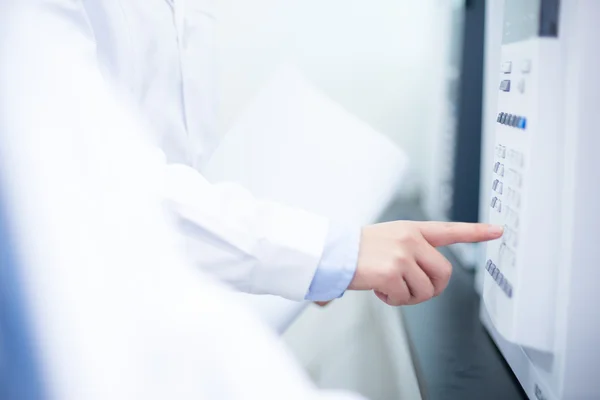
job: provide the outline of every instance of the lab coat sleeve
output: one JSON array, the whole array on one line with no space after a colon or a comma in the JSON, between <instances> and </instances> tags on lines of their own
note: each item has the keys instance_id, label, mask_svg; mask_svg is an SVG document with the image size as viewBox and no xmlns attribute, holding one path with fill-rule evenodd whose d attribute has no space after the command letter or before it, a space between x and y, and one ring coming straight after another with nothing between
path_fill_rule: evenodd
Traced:
<instances>
[{"instance_id":1,"label":"lab coat sleeve","mask_svg":"<svg viewBox=\"0 0 600 400\"><path fill-rule=\"evenodd\" d=\"M188 254L199 267L242 291L259 294L273 294L295 300L303 300L308 292L323 251L329 225L327 219L302 210L288 207L273 202L257 200L239 185L226 183L213 185L194 169L183 165L169 165L166 172L164 197L168 208L176 217Z\"/></svg>"},{"instance_id":2,"label":"lab coat sleeve","mask_svg":"<svg viewBox=\"0 0 600 400\"><path fill-rule=\"evenodd\" d=\"M64 189L60 197L76 209L75 216L91 216L68 226L79 228L69 234L81 237L82 248L65 246L55 251L48 267L61 277L69 296L51 295L49 308L37 309L40 293L26 291L36 310L27 316L43 316L30 324L38 329L32 348L39 352L40 372L44 373L43 388L49 398L74 399L174 399L351 400L349 395L319 392L287 353L280 341L215 282L204 274L192 270L173 244L173 234L158 205L162 198L161 181L155 181L165 170L165 162L146 146L138 120L126 110L108 87L96 67L93 41L79 2L75 0L13 0L19 11L0 0L0 125L17 135L24 132L31 154L44 154L43 161L52 160L48 181L34 185L44 193ZM56 188L52 184L61 181L54 175L71 167L83 169L65 178L75 177L73 190L66 184ZM63 267L52 270L52 260L74 261L75 279ZM209 193L210 202L225 199L205 182L198 193ZM49 148L38 149L34 138L43 136L57 141ZM39 226L54 224L55 228L46 232L65 233L56 227L61 220L50 218L39 221ZM187 170L182 183L202 179ZM30 205L44 208L44 198L34 198ZM257 211L271 208L251 201ZM26 260L44 260L42 252ZM41 279L40 287L55 287ZM52 210L60 210L59 216L69 213L55 206ZM283 217L284 221L296 223L293 217ZM56 146L66 150L52 153ZM305 230L314 227L300 224ZM278 211L269 212L278 218ZM35 164L36 171L44 169Z\"/></svg>"},{"instance_id":3,"label":"lab coat sleeve","mask_svg":"<svg viewBox=\"0 0 600 400\"><path fill-rule=\"evenodd\" d=\"M164 173L157 177L164 189L165 205L177 218L185 247L195 265L242 291L273 294L295 300L303 300L308 292L323 251L329 224L327 219L307 212L266 201L257 200L239 185L227 184L213 185L194 169L183 165L166 165ZM73 35L64 44L74 53L74 58L87 62L97 62L94 33L90 27L82 1L50 0L38 3L40 8L44 7L79 29L79 36ZM82 96L94 96L90 87L81 87ZM108 86L110 77L106 77ZM106 118L111 118L107 111Z\"/></svg>"}]
</instances>

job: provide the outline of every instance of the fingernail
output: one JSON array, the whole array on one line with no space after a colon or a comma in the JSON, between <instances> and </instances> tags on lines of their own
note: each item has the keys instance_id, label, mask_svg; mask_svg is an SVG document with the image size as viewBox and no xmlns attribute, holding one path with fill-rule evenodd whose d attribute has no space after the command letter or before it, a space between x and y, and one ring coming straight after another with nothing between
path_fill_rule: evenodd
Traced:
<instances>
[{"instance_id":1,"label":"fingernail","mask_svg":"<svg viewBox=\"0 0 600 400\"><path fill-rule=\"evenodd\" d=\"M500 236L503 234L504 230L503 226L497 225L489 225L488 230L489 233L494 236Z\"/></svg>"}]
</instances>

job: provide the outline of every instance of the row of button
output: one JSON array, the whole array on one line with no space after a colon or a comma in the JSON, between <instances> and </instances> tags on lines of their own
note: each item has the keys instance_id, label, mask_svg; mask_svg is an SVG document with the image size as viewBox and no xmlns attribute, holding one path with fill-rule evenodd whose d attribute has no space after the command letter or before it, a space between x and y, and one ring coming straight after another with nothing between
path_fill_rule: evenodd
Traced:
<instances>
[{"instance_id":1,"label":"row of button","mask_svg":"<svg viewBox=\"0 0 600 400\"><path fill-rule=\"evenodd\" d=\"M507 61L502 64L502 65L501 69L504 74L511 74L512 70L512 63L511 61ZM521 65L521 71L524 73L529 73L531 70L531 61L527 59L523 61Z\"/></svg>"},{"instance_id":2,"label":"row of button","mask_svg":"<svg viewBox=\"0 0 600 400\"><path fill-rule=\"evenodd\" d=\"M521 129L526 129L527 123L527 119L524 117L518 116L511 114L502 112L498 114L497 121L499 123Z\"/></svg>"},{"instance_id":3,"label":"row of button","mask_svg":"<svg viewBox=\"0 0 600 400\"><path fill-rule=\"evenodd\" d=\"M502 91L507 93L511 91L511 80L506 79L501 81L499 89ZM518 82L517 87L518 91L522 94L525 93L526 87L526 83L525 79L520 79Z\"/></svg>"},{"instance_id":4,"label":"row of button","mask_svg":"<svg viewBox=\"0 0 600 400\"><path fill-rule=\"evenodd\" d=\"M507 297L512 298L513 292L513 287L500 271L498 267L491 261L493 260L488 260L485 267L495 281L500 287L507 296Z\"/></svg>"}]
</instances>

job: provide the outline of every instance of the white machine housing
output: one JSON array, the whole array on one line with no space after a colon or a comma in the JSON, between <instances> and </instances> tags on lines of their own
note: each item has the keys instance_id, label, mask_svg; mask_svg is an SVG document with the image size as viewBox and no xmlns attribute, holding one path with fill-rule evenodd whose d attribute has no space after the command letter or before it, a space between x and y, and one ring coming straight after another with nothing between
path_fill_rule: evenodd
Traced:
<instances>
[{"instance_id":1,"label":"white machine housing","mask_svg":"<svg viewBox=\"0 0 600 400\"><path fill-rule=\"evenodd\" d=\"M600 144L596 114L600 103L600 47L595 39L599 36L600 2L592 0L562 1L558 15L558 35L551 36L533 35L522 40L509 40L520 23L536 24L535 18L542 17L545 6L558 7L558 0L506 0L504 40L498 74L499 90L494 149L495 159L488 167L488 177L492 183L489 222L506 226L504 238L488 244L481 317L484 323L528 395L531 399L600 399L600 380L597 376L600 365L600 314L592 307L599 297L595 284L600 280L600 271L589 263L600 257L600 247L597 242L600 232L600 188L593 184L598 175L596 150Z\"/></svg>"}]
</instances>

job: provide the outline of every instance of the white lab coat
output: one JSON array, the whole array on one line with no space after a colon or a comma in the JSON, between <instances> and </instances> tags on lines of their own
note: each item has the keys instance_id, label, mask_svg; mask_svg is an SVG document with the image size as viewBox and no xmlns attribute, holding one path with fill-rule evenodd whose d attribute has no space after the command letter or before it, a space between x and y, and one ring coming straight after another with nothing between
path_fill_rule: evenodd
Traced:
<instances>
[{"instance_id":1,"label":"white lab coat","mask_svg":"<svg viewBox=\"0 0 600 400\"><path fill-rule=\"evenodd\" d=\"M307 292L317 267L324 245L329 223L325 218L270 202L259 201L241 187L231 184L212 185L198 172L206 162L216 143L215 129L214 16L214 0L50 0L64 15L74 21L89 38L86 49L97 53L99 66L107 80L114 81L117 87L131 97L148 122L148 131L155 135L169 162L164 196L168 207L179 220L179 227L189 255L197 266L244 292L274 294L294 300L302 300Z\"/></svg>"},{"instance_id":2,"label":"white lab coat","mask_svg":"<svg viewBox=\"0 0 600 400\"><path fill-rule=\"evenodd\" d=\"M185 167L167 172L163 158L147 144L148 139L134 114L111 90L97 69L92 34L78 1L30 0L0 0L0 175L1 191L12 231L11 243L18 258L20 291L5 287L7 294L23 293L23 320L27 321L28 333L16 341L35 350L35 372L40 373L41 398L66 400L199 399L231 400L252 399L270 400L349 399L347 395L318 393L282 348L281 343L206 275L194 270L178 251L173 228L160 208L166 175L182 180L176 184L191 184L202 179ZM213 214L197 211L210 230L217 221L229 222L215 201L214 189L206 183L194 193L174 203L193 208L187 201L204 190L210 200L201 200ZM9 400L22 398L22 391L36 390L36 380L16 380L1 389ZM251 240L233 228L246 225L236 222L226 226L227 239L243 246ZM17 378L31 359L11 359Z\"/></svg>"}]
</instances>

